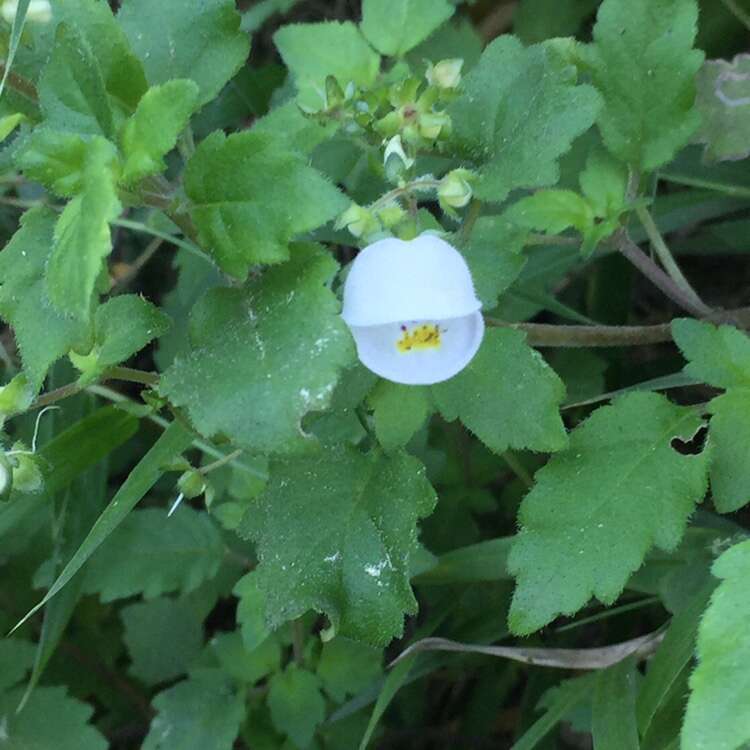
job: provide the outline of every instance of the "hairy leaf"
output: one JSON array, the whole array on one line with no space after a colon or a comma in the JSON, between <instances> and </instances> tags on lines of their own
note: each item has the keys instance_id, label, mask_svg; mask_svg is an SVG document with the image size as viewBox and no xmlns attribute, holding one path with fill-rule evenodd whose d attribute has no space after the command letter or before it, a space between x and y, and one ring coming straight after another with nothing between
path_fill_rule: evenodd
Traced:
<instances>
[{"instance_id":1,"label":"hairy leaf","mask_svg":"<svg viewBox=\"0 0 750 750\"><path fill-rule=\"evenodd\" d=\"M523 500L519 514L521 529L510 552L509 567L517 579L517 585L508 620L513 631L520 634L531 633L561 614L574 614L593 596L608 605L618 597L631 573L637 569L653 546L670 552L681 540L688 519L707 489L708 450L696 455L682 455L670 445L673 438L690 439L702 424L694 409L673 405L659 394L637 393L618 398L611 406L600 408L571 434L570 447L552 458L537 474L535 487Z\"/></svg>"},{"instance_id":2,"label":"hairy leaf","mask_svg":"<svg viewBox=\"0 0 750 750\"><path fill-rule=\"evenodd\" d=\"M375 429L378 441L387 450L403 447L423 425L434 409L430 395L429 389L398 384L385 380L380 380L369 397L369 402L374 411Z\"/></svg>"}]
</instances>

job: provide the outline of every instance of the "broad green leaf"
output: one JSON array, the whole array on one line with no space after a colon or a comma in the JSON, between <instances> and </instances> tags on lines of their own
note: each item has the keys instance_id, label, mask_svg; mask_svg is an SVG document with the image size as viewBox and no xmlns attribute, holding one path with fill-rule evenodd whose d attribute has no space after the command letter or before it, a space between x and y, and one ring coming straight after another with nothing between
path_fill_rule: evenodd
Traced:
<instances>
[{"instance_id":1,"label":"broad green leaf","mask_svg":"<svg viewBox=\"0 0 750 750\"><path fill-rule=\"evenodd\" d=\"M114 145L98 136L89 142L82 170L82 192L70 201L60 216L55 227L53 246L46 271L47 290L52 304L62 312L82 320L88 320L96 283L101 271L103 262L112 249L109 222L117 217L121 209L115 186L115 178L117 154Z\"/></svg>"},{"instance_id":2,"label":"broad green leaf","mask_svg":"<svg viewBox=\"0 0 750 750\"><path fill-rule=\"evenodd\" d=\"M315 110L325 106L325 81L328 75L334 76L343 89L351 82L362 88L369 88L375 81L379 72L380 58L368 45L357 26L348 21L343 23L333 22L310 24L297 24L285 26L275 33L274 41L285 63L293 75L300 93L301 102Z\"/></svg>"},{"instance_id":3,"label":"broad green leaf","mask_svg":"<svg viewBox=\"0 0 750 750\"><path fill-rule=\"evenodd\" d=\"M98 593L102 601L106 602L142 593L146 599L174 592L188 593L207 580L215 576L224 557L225 551L220 533L208 514L185 506L168 518L165 509L134 510L94 554L86 566L84 589L85 593Z\"/></svg>"},{"instance_id":4,"label":"broad green leaf","mask_svg":"<svg viewBox=\"0 0 750 750\"><path fill-rule=\"evenodd\" d=\"M337 129L334 123L323 124L305 115L300 109L296 101L291 100L286 103L273 109L253 124L252 130L257 133L264 133L283 139L288 149L297 151L306 155L311 154L317 146L324 144L330 148L332 139ZM341 167L338 159L335 167ZM347 146L352 147L347 140Z\"/></svg>"},{"instance_id":5,"label":"broad green leaf","mask_svg":"<svg viewBox=\"0 0 750 750\"><path fill-rule=\"evenodd\" d=\"M710 426L710 437L712 448L711 479L711 488L714 505L720 513L734 512L750 502L750 464L748 460L748 446L750 446L750 387L746 388L733 388L710 402L709 409L712 415Z\"/></svg>"},{"instance_id":6,"label":"broad green leaf","mask_svg":"<svg viewBox=\"0 0 750 750\"><path fill-rule=\"evenodd\" d=\"M460 248L469 266L475 286L476 292L485 310L491 310L497 305L498 297L509 288L518 277L526 262L526 258L521 252L525 244L527 233L500 216L482 217L477 221L465 246Z\"/></svg>"},{"instance_id":7,"label":"broad green leaf","mask_svg":"<svg viewBox=\"0 0 750 750\"><path fill-rule=\"evenodd\" d=\"M287 13L301 0L260 0L242 13L242 18L241 27L243 31L250 33L254 33L258 31L268 19L278 13L283 14Z\"/></svg>"},{"instance_id":8,"label":"broad green leaf","mask_svg":"<svg viewBox=\"0 0 750 750\"><path fill-rule=\"evenodd\" d=\"M312 740L316 727L322 723L325 717L325 701L320 691L319 679L312 673L295 665L289 665L285 671L274 674L269 683L268 702L274 727L280 732L290 737L297 747L306 749Z\"/></svg>"},{"instance_id":9,"label":"broad green leaf","mask_svg":"<svg viewBox=\"0 0 750 750\"><path fill-rule=\"evenodd\" d=\"M118 19L136 53L143 63L149 82L152 86L174 79L190 78L200 87L199 104L203 105L216 97L224 86L237 72L245 62L250 48L248 36L240 31L240 18L233 0L161 0L157 3L147 0L125 0L118 15Z\"/></svg>"},{"instance_id":10,"label":"broad green leaf","mask_svg":"<svg viewBox=\"0 0 750 750\"><path fill-rule=\"evenodd\" d=\"M196 426L206 437L223 433L239 444L260 452L292 450L314 442L300 431L300 421L307 412L324 409L329 402L339 371L352 361L353 349L349 333L338 314L339 304L326 285L337 269L333 258L315 245L300 245L293 248L292 261L270 269L261 277L253 280L243 289L211 289L194 309L192 318L193 348L187 356L179 357L161 378L160 391L176 405L185 407Z\"/></svg>"},{"instance_id":11,"label":"broad green leaf","mask_svg":"<svg viewBox=\"0 0 750 750\"><path fill-rule=\"evenodd\" d=\"M358 694L379 678L382 673L382 652L368 645L340 637L337 637L323 645L317 668L317 674L325 691L336 703L342 703L347 696Z\"/></svg>"},{"instance_id":12,"label":"broad green leaf","mask_svg":"<svg viewBox=\"0 0 750 750\"><path fill-rule=\"evenodd\" d=\"M419 461L401 452L386 456L376 452L365 455L352 448L341 448L307 458L272 462L268 487L248 511L239 531L256 542L258 555L257 582L265 597L268 622L273 628L312 609L328 616L332 632L381 646L402 633L404 613L413 613L417 607L409 583L409 560L416 543L416 521L430 513L436 498Z\"/></svg>"},{"instance_id":13,"label":"broad green leaf","mask_svg":"<svg viewBox=\"0 0 750 750\"><path fill-rule=\"evenodd\" d=\"M71 360L82 372L80 382L85 383L97 379L107 368L124 361L143 348L154 339L166 333L170 325L170 318L138 294L115 296L97 308L94 318L94 344L90 352L84 356L71 353Z\"/></svg>"},{"instance_id":14,"label":"broad green leaf","mask_svg":"<svg viewBox=\"0 0 750 750\"><path fill-rule=\"evenodd\" d=\"M746 710L750 702L750 684L748 680L750 657L750 632L747 627L750 610L750 602L747 596L747 581L750 574L750 541L744 541L723 553L715 562L711 572L721 581L714 593L699 626L697 644L698 665L690 678L691 693L683 726L681 749L686 750L738 750L750 742L750 713Z\"/></svg>"},{"instance_id":15,"label":"broad green leaf","mask_svg":"<svg viewBox=\"0 0 750 750\"><path fill-rule=\"evenodd\" d=\"M120 25L113 15L108 2L104 0L55 0L54 5L55 18L76 29L86 40L98 62L107 91L111 96L127 110L132 111L148 87L143 67L131 49L127 38Z\"/></svg>"},{"instance_id":16,"label":"broad green leaf","mask_svg":"<svg viewBox=\"0 0 750 750\"><path fill-rule=\"evenodd\" d=\"M557 234L573 226L583 234L593 226L594 214L591 205L581 196L572 190L553 189L555 190L542 190L515 203L505 215L520 227L545 231L551 234Z\"/></svg>"},{"instance_id":17,"label":"broad green leaf","mask_svg":"<svg viewBox=\"0 0 750 750\"><path fill-rule=\"evenodd\" d=\"M640 746L635 711L635 702L637 691L636 681L637 673L634 659L630 657L609 668L601 670L597 673L594 685L592 707L592 736L595 750L638 750Z\"/></svg>"},{"instance_id":18,"label":"broad green leaf","mask_svg":"<svg viewBox=\"0 0 750 750\"><path fill-rule=\"evenodd\" d=\"M106 750L108 743L96 729L88 723L94 711L93 707L67 695L63 687L45 687L37 689L20 713L16 711L23 695L22 689L0 694L0 714L3 718L2 724L3 750L33 750L51 748L58 750Z\"/></svg>"},{"instance_id":19,"label":"broad green leaf","mask_svg":"<svg viewBox=\"0 0 750 750\"><path fill-rule=\"evenodd\" d=\"M188 599L176 599L164 597L145 602L137 602L122 609L121 616L124 627L123 639L131 659L130 672L144 682L150 685L172 680L186 673L200 653L203 643L203 627L199 615Z\"/></svg>"},{"instance_id":20,"label":"broad green leaf","mask_svg":"<svg viewBox=\"0 0 750 750\"><path fill-rule=\"evenodd\" d=\"M374 412L375 431L379 442L388 451L404 446L424 424L434 410L428 389L403 385L384 380L380 380L368 398L370 405Z\"/></svg>"},{"instance_id":21,"label":"broad green leaf","mask_svg":"<svg viewBox=\"0 0 750 750\"><path fill-rule=\"evenodd\" d=\"M701 116L701 125L694 140L704 143L706 156L711 160L738 160L750 156L750 54L738 54L731 62L724 60L707 60L697 76L697 100L696 104Z\"/></svg>"},{"instance_id":22,"label":"broad green leaf","mask_svg":"<svg viewBox=\"0 0 750 750\"><path fill-rule=\"evenodd\" d=\"M233 592L239 599L237 610L237 620L239 624L244 645L247 651L252 651L267 639L271 633L267 625L265 611L265 597L258 584L258 577L255 571L251 571L241 578L234 587Z\"/></svg>"},{"instance_id":23,"label":"broad green leaf","mask_svg":"<svg viewBox=\"0 0 750 750\"><path fill-rule=\"evenodd\" d=\"M361 30L370 43L383 55L400 57L423 41L436 29L453 15L455 7L445 0L364 0L362 7L362 15Z\"/></svg>"},{"instance_id":24,"label":"broad green leaf","mask_svg":"<svg viewBox=\"0 0 750 750\"><path fill-rule=\"evenodd\" d=\"M10 639L4 638L0 643L0 692L14 686L23 680L33 664L35 647L29 642L16 638Z\"/></svg>"},{"instance_id":25,"label":"broad green leaf","mask_svg":"<svg viewBox=\"0 0 750 750\"><path fill-rule=\"evenodd\" d=\"M688 375L718 388L750 387L750 337L744 332L730 325L715 326L710 323L688 319L679 319L672 322L672 333L675 341L688 361L685 371Z\"/></svg>"},{"instance_id":26,"label":"broad green leaf","mask_svg":"<svg viewBox=\"0 0 750 750\"><path fill-rule=\"evenodd\" d=\"M41 601L30 610L14 628L15 630L43 606L70 581L101 544L106 540L162 475L166 466L191 445L193 437L179 422L172 422L130 473L90 531L75 554L63 569Z\"/></svg>"},{"instance_id":27,"label":"broad green leaf","mask_svg":"<svg viewBox=\"0 0 750 750\"><path fill-rule=\"evenodd\" d=\"M190 79L169 81L159 86L149 89L140 101L134 114L124 125L120 135L120 142L124 158L123 163L122 180L126 183L134 183L147 176L159 173L167 169L163 157L176 146L178 137L188 123L190 117L196 108L199 92L198 86Z\"/></svg>"},{"instance_id":28,"label":"broad green leaf","mask_svg":"<svg viewBox=\"0 0 750 750\"><path fill-rule=\"evenodd\" d=\"M84 170L89 147L89 140L76 133L64 132L48 127L41 126L34 129L25 141L16 157L16 163L28 179L40 182L50 190L62 197L72 197L84 189Z\"/></svg>"},{"instance_id":29,"label":"broad green leaf","mask_svg":"<svg viewBox=\"0 0 750 750\"><path fill-rule=\"evenodd\" d=\"M87 330L77 322L64 316L53 307L48 296L44 275L53 241L53 232L57 216L51 210L41 207L30 210L22 216L20 228L0 254L0 314L13 328L25 371L32 389L38 391L50 366L73 347L86 340Z\"/></svg>"},{"instance_id":30,"label":"broad green leaf","mask_svg":"<svg viewBox=\"0 0 750 750\"><path fill-rule=\"evenodd\" d=\"M568 440L559 412L559 406L565 395L563 384L538 353L526 345L524 334L510 329L491 328L487 331L482 345L475 359L460 373L449 380L431 387L433 397L443 417L450 421L458 418L492 450L501 453L510 448L540 451L555 451L563 448Z\"/></svg>"},{"instance_id":31,"label":"broad green leaf","mask_svg":"<svg viewBox=\"0 0 750 750\"><path fill-rule=\"evenodd\" d=\"M650 549L674 550L682 537L689 517L706 492L709 451L694 455L682 455L671 445L674 438L689 440L703 424L693 408L674 406L661 395L650 393L635 393L618 398L609 406L600 408L571 433L569 448L553 457L537 474L535 486L522 502L519 514L520 530L509 556L509 568L518 582L508 620L513 631L523 635L537 630L560 614L573 615L593 596L610 605L620 594L631 573L641 565Z\"/></svg>"},{"instance_id":32,"label":"broad green leaf","mask_svg":"<svg viewBox=\"0 0 750 750\"><path fill-rule=\"evenodd\" d=\"M695 106L695 76L703 60L703 54L693 48L697 28L698 8L696 0L632 0L625 4L617 0L605 0L600 7L593 33L594 43L582 51L586 68L603 97L605 105L599 114L598 123L606 146L613 155L640 171L651 171L670 161L681 147L686 145L698 126L700 118Z\"/></svg>"},{"instance_id":33,"label":"broad green leaf","mask_svg":"<svg viewBox=\"0 0 750 750\"><path fill-rule=\"evenodd\" d=\"M235 631L230 633L222 633L214 637L209 644L210 649L216 656L223 670L238 681L252 685L268 675L280 670L282 651L278 639L273 636L267 638L250 651L245 647L241 633Z\"/></svg>"},{"instance_id":34,"label":"broad green leaf","mask_svg":"<svg viewBox=\"0 0 750 750\"><path fill-rule=\"evenodd\" d=\"M58 27L51 56L42 73L39 83L39 100L46 122L58 130L81 134L111 136L113 131L113 116L100 67L88 43L75 27L62 23Z\"/></svg>"},{"instance_id":35,"label":"broad green leaf","mask_svg":"<svg viewBox=\"0 0 750 750\"><path fill-rule=\"evenodd\" d=\"M479 63L464 79L462 95L450 107L456 144L467 157L479 165L479 179L474 187L477 198L501 203L512 189L554 185L559 179L558 159L570 148L573 141L592 125L599 109L599 98L592 86L576 84L569 68L564 67L548 48L540 45L524 48L515 37L502 35L486 48Z\"/></svg>"},{"instance_id":36,"label":"broad green leaf","mask_svg":"<svg viewBox=\"0 0 750 750\"><path fill-rule=\"evenodd\" d=\"M261 263L276 263L289 258L288 242L295 236L312 230L328 222L346 207L348 201L328 180L307 164L307 159L287 146L283 140L275 136L248 131L226 137L218 130L202 142L187 167L185 188L192 203L190 211L198 229L203 246L209 250L223 270L239 278L246 277L250 265Z\"/></svg>"},{"instance_id":37,"label":"broad green leaf","mask_svg":"<svg viewBox=\"0 0 750 750\"><path fill-rule=\"evenodd\" d=\"M194 673L189 678L158 694L152 703L158 712L143 745L144 750L231 750L245 716L245 697L220 670L201 670Z\"/></svg>"}]
</instances>

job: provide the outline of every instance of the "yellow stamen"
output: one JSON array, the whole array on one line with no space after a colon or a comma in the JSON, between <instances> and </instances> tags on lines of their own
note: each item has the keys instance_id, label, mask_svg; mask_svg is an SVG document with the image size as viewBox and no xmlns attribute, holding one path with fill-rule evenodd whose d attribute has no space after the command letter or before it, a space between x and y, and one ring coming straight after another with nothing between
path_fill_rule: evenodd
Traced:
<instances>
[{"instance_id":1,"label":"yellow stamen","mask_svg":"<svg viewBox=\"0 0 750 750\"><path fill-rule=\"evenodd\" d=\"M402 337L396 342L396 346L399 352L406 353L411 351L429 349L435 349L441 347L441 333L438 324L423 324L410 330L402 325Z\"/></svg>"}]
</instances>

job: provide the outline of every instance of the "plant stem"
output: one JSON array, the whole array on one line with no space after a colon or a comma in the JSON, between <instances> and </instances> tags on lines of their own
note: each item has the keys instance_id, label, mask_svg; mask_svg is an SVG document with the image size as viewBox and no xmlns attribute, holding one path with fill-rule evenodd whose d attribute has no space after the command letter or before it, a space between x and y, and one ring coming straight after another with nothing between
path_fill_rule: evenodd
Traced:
<instances>
[{"instance_id":1,"label":"plant stem","mask_svg":"<svg viewBox=\"0 0 750 750\"><path fill-rule=\"evenodd\" d=\"M33 82L13 71L9 71L6 81L6 84L15 91L36 104L38 103L38 96L36 88ZM0 78L6 73L6 62L0 62Z\"/></svg>"},{"instance_id":2,"label":"plant stem","mask_svg":"<svg viewBox=\"0 0 750 750\"><path fill-rule=\"evenodd\" d=\"M400 197L407 195L413 192L420 192L432 190L436 190L440 184L440 180L428 179L417 179L402 186L394 189L386 193L368 207L373 211L388 205Z\"/></svg>"},{"instance_id":3,"label":"plant stem","mask_svg":"<svg viewBox=\"0 0 750 750\"><path fill-rule=\"evenodd\" d=\"M697 308L703 308L705 313L710 312L710 308L705 305L682 272L665 242L657 226L648 210L645 206L636 204L635 211L648 236L650 241L662 264L669 275L684 292L691 297Z\"/></svg>"},{"instance_id":4,"label":"plant stem","mask_svg":"<svg viewBox=\"0 0 750 750\"><path fill-rule=\"evenodd\" d=\"M511 323L491 318L485 318L486 325L497 327L508 327L525 332L529 344L540 347L617 347L645 345L672 341L671 323L645 326L559 325L528 323ZM699 317L717 323L729 323L745 329L750 329L750 307L727 311L716 311L708 315Z\"/></svg>"},{"instance_id":5,"label":"plant stem","mask_svg":"<svg viewBox=\"0 0 750 750\"><path fill-rule=\"evenodd\" d=\"M578 238L570 236L538 234L539 233L532 233L527 236L525 244L533 246L537 245L550 246L578 246L582 243Z\"/></svg>"},{"instance_id":6,"label":"plant stem","mask_svg":"<svg viewBox=\"0 0 750 750\"><path fill-rule=\"evenodd\" d=\"M531 489L533 487L534 481L532 477L518 459L512 451L505 451L502 455L502 457L505 462L518 479L524 484L527 489Z\"/></svg>"},{"instance_id":7,"label":"plant stem","mask_svg":"<svg viewBox=\"0 0 750 750\"><path fill-rule=\"evenodd\" d=\"M616 245L619 251L660 290L675 303L693 315L699 317L707 317L712 313L711 309L704 305L700 300L696 303L695 299L680 286L635 244L623 229L616 236Z\"/></svg>"},{"instance_id":8,"label":"plant stem","mask_svg":"<svg viewBox=\"0 0 750 750\"><path fill-rule=\"evenodd\" d=\"M211 463L204 466L199 469L199 473L203 475L207 474L233 461L243 453L243 449L236 449L236 450Z\"/></svg>"},{"instance_id":9,"label":"plant stem","mask_svg":"<svg viewBox=\"0 0 750 750\"><path fill-rule=\"evenodd\" d=\"M481 214L482 204L478 199L473 198L470 203L465 217L460 230L460 244L465 245L469 240L475 224Z\"/></svg>"},{"instance_id":10,"label":"plant stem","mask_svg":"<svg viewBox=\"0 0 750 750\"><path fill-rule=\"evenodd\" d=\"M721 0L725 6L746 28L750 30L750 15L746 12L737 4L736 0Z\"/></svg>"}]
</instances>

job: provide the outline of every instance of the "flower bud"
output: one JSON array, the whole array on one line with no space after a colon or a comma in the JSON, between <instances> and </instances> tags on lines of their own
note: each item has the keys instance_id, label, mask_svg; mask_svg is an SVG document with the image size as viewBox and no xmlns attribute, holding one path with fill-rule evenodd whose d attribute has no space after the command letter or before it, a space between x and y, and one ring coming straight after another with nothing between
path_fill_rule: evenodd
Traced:
<instances>
[{"instance_id":1,"label":"flower bud","mask_svg":"<svg viewBox=\"0 0 750 750\"><path fill-rule=\"evenodd\" d=\"M457 58L441 60L436 65L429 64L426 72L426 76L428 83L442 89L454 89L461 83L461 72L463 64L463 59Z\"/></svg>"},{"instance_id":2,"label":"flower bud","mask_svg":"<svg viewBox=\"0 0 750 750\"><path fill-rule=\"evenodd\" d=\"M420 115L419 120L419 134L424 138L431 141L436 140L442 134L450 132L451 126L451 120L449 115L445 112L428 112Z\"/></svg>"},{"instance_id":3,"label":"flower bud","mask_svg":"<svg viewBox=\"0 0 750 750\"><path fill-rule=\"evenodd\" d=\"M340 215L335 224L335 229L347 229L353 236L357 238L371 234L379 229L379 224L377 219L370 210L354 203L350 207Z\"/></svg>"},{"instance_id":4,"label":"flower bud","mask_svg":"<svg viewBox=\"0 0 750 750\"><path fill-rule=\"evenodd\" d=\"M14 458L16 464L13 470L13 485L15 489L23 493L35 493L39 492L43 489L44 483L43 475L39 466L37 457L33 454L26 452L17 452Z\"/></svg>"},{"instance_id":5,"label":"flower bud","mask_svg":"<svg viewBox=\"0 0 750 750\"><path fill-rule=\"evenodd\" d=\"M475 355L483 338L484 323L468 266L458 251L436 235L422 234L411 241L389 238L377 241L362 250L352 263L344 288L342 317L352 332L361 362L378 375L394 382L413 385L426 385L447 380L462 370Z\"/></svg>"},{"instance_id":6,"label":"flower bud","mask_svg":"<svg viewBox=\"0 0 750 750\"><path fill-rule=\"evenodd\" d=\"M386 147L384 155L384 166L387 179L395 184L403 177L404 173L414 165L415 160L406 156L400 136L396 135L390 139Z\"/></svg>"},{"instance_id":7,"label":"flower bud","mask_svg":"<svg viewBox=\"0 0 750 750\"><path fill-rule=\"evenodd\" d=\"M206 485L204 476L197 469L190 469L182 474L178 480L177 485L180 492L185 498L192 499L198 497L205 491Z\"/></svg>"},{"instance_id":8,"label":"flower bud","mask_svg":"<svg viewBox=\"0 0 750 750\"><path fill-rule=\"evenodd\" d=\"M463 208L468 204L472 197L472 189L468 181L475 176L471 171L464 169L454 169L443 177L438 188L438 196L440 204L444 208Z\"/></svg>"},{"instance_id":9,"label":"flower bud","mask_svg":"<svg viewBox=\"0 0 750 750\"><path fill-rule=\"evenodd\" d=\"M49 0L31 0L28 7L26 15L26 20L31 22L48 23L52 20L52 10ZM0 9L0 14L7 23L12 24L16 16L18 8L19 0L4 0Z\"/></svg>"},{"instance_id":10,"label":"flower bud","mask_svg":"<svg viewBox=\"0 0 750 750\"><path fill-rule=\"evenodd\" d=\"M376 215L383 227L390 229L401 221L407 213L398 203L394 202L377 210Z\"/></svg>"}]
</instances>

